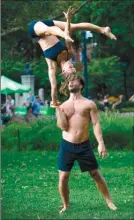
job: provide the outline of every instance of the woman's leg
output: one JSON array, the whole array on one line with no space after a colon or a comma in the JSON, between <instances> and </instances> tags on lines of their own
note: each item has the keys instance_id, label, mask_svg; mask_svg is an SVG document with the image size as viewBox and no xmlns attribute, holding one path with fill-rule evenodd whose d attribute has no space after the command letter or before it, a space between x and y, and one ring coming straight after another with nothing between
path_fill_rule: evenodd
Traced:
<instances>
[{"instance_id":1,"label":"woman's leg","mask_svg":"<svg viewBox=\"0 0 134 220\"><path fill-rule=\"evenodd\" d=\"M77 31L78 30L82 30L93 31L104 34L105 35L111 39L117 40L116 39L115 35L113 35L109 27L101 27L90 23L86 23L86 22L84 23L79 23L75 24L71 23L71 32ZM54 21L55 26L59 27L60 29L64 31L65 27L65 23L67 22L55 21L54 19L53 23Z\"/></svg>"},{"instance_id":2,"label":"woman's leg","mask_svg":"<svg viewBox=\"0 0 134 220\"><path fill-rule=\"evenodd\" d=\"M52 26L50 27L46 25L42 22L38 21L40 22L37 22L34 26L34 30L37 35L38 36L43 37L41 36L49 35L53 35L58 36L63 38L67 41L69 42L73 42L73 41L68 34L67 36L64 31L59 28L61 27L56 26Z\"/></svg>"}]
</instances>

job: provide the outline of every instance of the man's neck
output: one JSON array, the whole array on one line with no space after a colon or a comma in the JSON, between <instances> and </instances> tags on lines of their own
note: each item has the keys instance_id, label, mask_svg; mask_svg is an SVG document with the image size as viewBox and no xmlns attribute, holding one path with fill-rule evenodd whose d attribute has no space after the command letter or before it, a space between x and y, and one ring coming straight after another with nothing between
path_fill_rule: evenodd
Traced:
<instances>
[{"instance_id":1,"label":"man's neck","mask_svg":"<svg viewBox=\"0 0 134 220\"><path fill-rule=\"evenodd\" d=\"M82 98L82 96L80 92L75 92L77 93L70 93L70 95L69 100L70 100L74 101Z\"/></svg>"}]
</instances>

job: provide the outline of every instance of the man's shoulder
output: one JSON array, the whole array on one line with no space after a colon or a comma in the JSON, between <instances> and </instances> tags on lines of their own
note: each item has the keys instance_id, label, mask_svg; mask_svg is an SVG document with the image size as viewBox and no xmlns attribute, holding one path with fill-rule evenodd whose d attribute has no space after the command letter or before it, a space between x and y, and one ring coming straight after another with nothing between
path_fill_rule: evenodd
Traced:
<instances>
[{"instance_id":1,"label":"man's shoulder","mask_svg":"<svg viewBox=\"0 0 134 220\"><path fill-rule=\"evenodd\" d=\"M62 103L59 107L62 108L66 107L69 103L69 100L66 100L66 101Z\"/></svg>"},{"instance_id":2,"label":"man's shoulder","mask_svg":"<svg viewBox=\"0 0 134 220\"><path fill-rule=\"evenodd\" d=\"M96 103L92 100L90 100L86 98L84 98L84 102L86 103L86 107L87 106L91 109L96 109L97 107ZM81 104L82 104L82 103L81 102Z\"/></svg>"},{"instance_id":3,"label":"man's shoulder","mask_svg":"<svg viewBox=\"0 0 134 220\"><path fill-rule=\"evenodd\" d=\"M86 102L87 104L92 105L96 105L94 101L84 97L83 98L82 100Z\"/></svg>"}]
</instances>

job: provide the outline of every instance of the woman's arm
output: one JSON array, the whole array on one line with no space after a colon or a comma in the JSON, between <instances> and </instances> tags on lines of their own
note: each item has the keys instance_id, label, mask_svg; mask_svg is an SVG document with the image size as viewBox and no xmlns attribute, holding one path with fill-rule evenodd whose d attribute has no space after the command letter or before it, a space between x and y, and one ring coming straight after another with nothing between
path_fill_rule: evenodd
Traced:
<instances>
[{"instance_id":1,"label":"woman's arm","mask_svg":"<svg viewBox=\"0 0 134 220\"><path fill-rule=\"evenodd\" d=\"M70 24L71 22L71 17L74 12L74 9L70 9L72 8L70 6L67 12L68 13L63 12L65 16L66 20L65 31L65 35L69 37L67 37L65 38L71 37L71 30L70 32L71 28ZM71 42L67 40L65 42L68 50L69 56L70 57L72 57L74 52L72 46L72 42Z\"/></svg>"},{"instance_id":2,"label":"woman's arm","mask_svg":"<svg viewBox=\"0 0 134 220\"><path fill-rule=\"evenodd\" d=\"M57 83L56 78L57 66L56 62L53 61L47 58L46 57L46 61L48 66L48 71L49 79L51 87L51 91L52 105L56 106L57 104Z\"/></svg>"}]
</instances>

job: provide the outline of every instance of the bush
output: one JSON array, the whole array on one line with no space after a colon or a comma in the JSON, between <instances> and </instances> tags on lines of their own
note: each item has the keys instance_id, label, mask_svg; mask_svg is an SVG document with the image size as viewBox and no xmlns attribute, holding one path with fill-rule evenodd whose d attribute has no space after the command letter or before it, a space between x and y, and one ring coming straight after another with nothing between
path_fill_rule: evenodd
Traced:
<instances>
[{"instance_id":1,"label":"bush","mask_svg":"<svg viewBox=\"0 0 134 220\"><path fill-rule=\"evenodd\" d=\"M133 107L134 109L134 102L133 102L128 101L124 102L124 107Z\"/></svg>"},{"instance_id":2,"label":"bush","mask_svg":"<svg viewBox=\"0 0 134 220\"><path fill-rule=\"evenodd\" d=\"M61 129L57 128L55 119L47 118L41 118L29 123L24 122L10 123L2 128L2 135L1 139L2 145L2 150L22 150L27 151L27 150L48 149L58 149L60 144L61 136ZM133 114L121 114L117 113L105 112L106 113L100 112L100 119L104 140L107 148L121 149L125 148L132 149L133 144L133 140L132 136L133 134L132 127L133 127L131 118ZM90 138L92 146L96 148L97 146L97 142L94 136L92 126L90 126ZM18 134L20 134L20 149L19 148L19 138Z\"/></svg>"},{"instance_id":3,"label":"bush","mask_svg":"<svg viewBox=\"0 0 134 220\"><path fill-rule=\"evenodd\" d=\"M134 107L126 107L119 110L121 111L119 112L124 113L130 113L134 112Z\"/></svg>"},{"instance_id":4,"label":"bush","mask_svg":"<svg viewBox=\"0 0 134 220\"><path fill-rule=\"evenodd\" d=\"M128 112L133 112L134 110L134 103L129 101L124 101L122 102L116 106L116 110L117 109L121 112L126 112L121 110L123 109L127 109L125 108L129 109L125 111Z\"/></svg>"},{"instance_id":5,"label":"bush","mask_svg":"<svg viewBox=\"0 0 134 220\"><path fill-rule=\"evenodd\" d=\"M133 145L133 127L132 118L132 114L122 114L115 112L106 112L104 113L100 113L100 121L105 144L106 144L107 148L121 149L125 148L132 149ZM96 140L92 132L90 133L93 135L91 138L93 147L96 147L97 143ZM92 131L92 128L90 128L90 131Z\"/></svg>"},{"instance_id":6,"label":"bush","mask_svg":"<svg viewBox=\"0 0 134 220\"><path fill-rule=\"evenodd\" d=\"M2 144L2 149L13 150L19 149L19 141L18 132L19 130L20 140L20 149L23 150L29 150L42 149L46 148L49 149L58 148L61 135L60 129L56 128L56 121L55 119L47 118L42 118L29 122L31 123L22 122L12 123L12 122L8 124L9 125L3 127L2 132L2 136L1 140Z\"/></svg>"}]
</instances>

